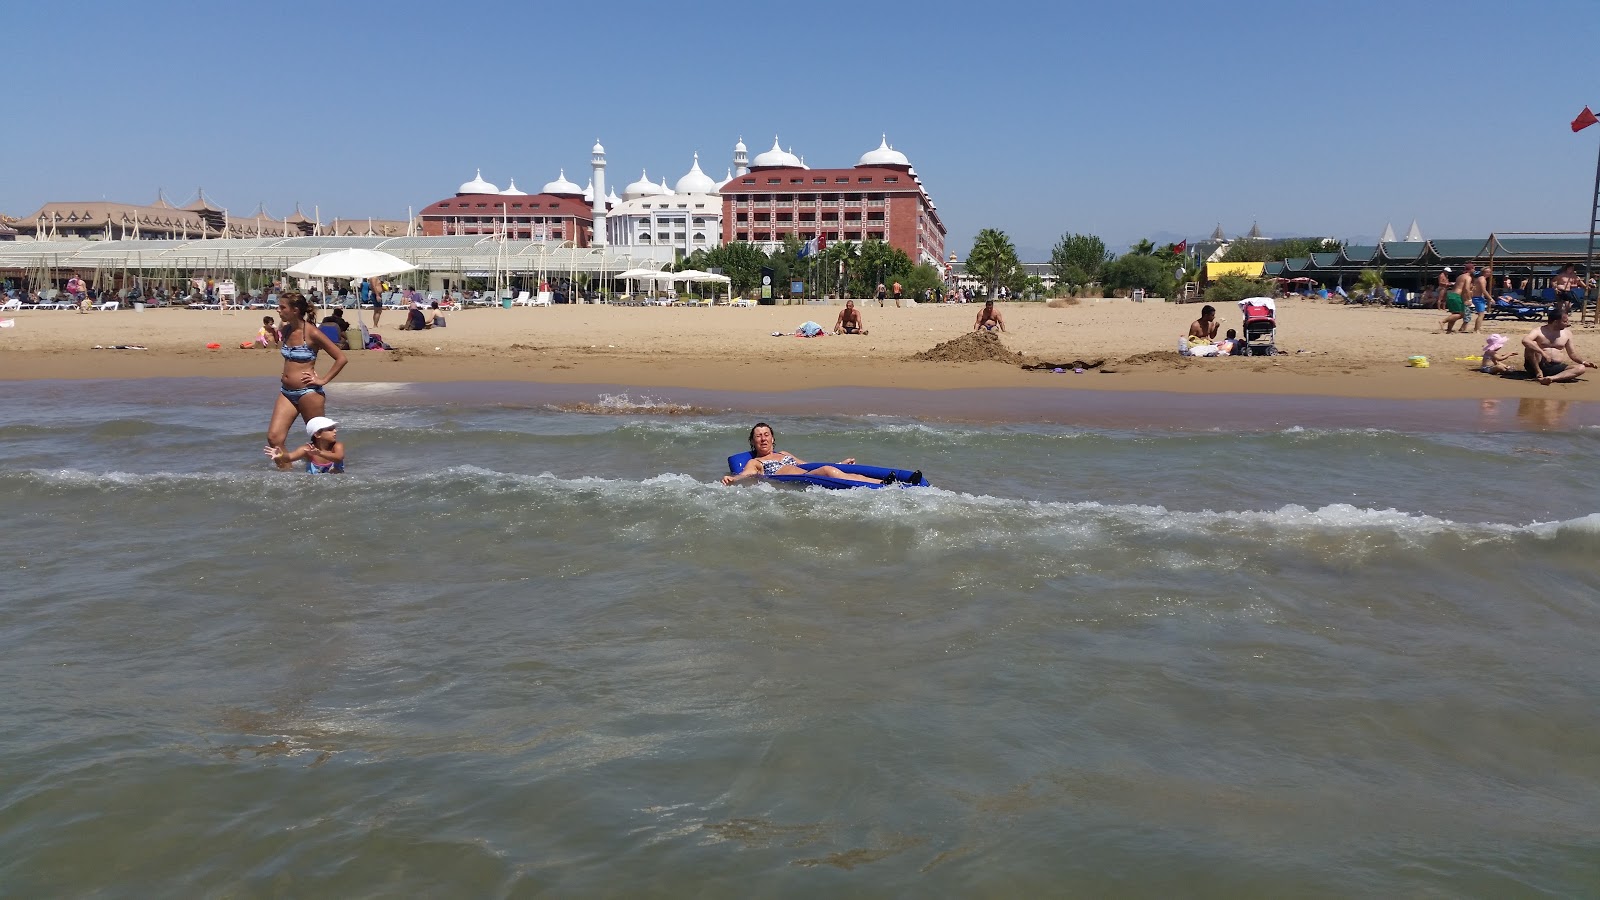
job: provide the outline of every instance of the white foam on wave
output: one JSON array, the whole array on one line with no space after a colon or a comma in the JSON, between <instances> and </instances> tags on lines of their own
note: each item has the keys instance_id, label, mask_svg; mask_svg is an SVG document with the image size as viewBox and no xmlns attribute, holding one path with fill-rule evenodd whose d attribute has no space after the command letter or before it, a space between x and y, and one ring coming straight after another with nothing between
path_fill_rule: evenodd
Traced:
<instances>
[{"instance_id":1,"label":"white foam on wave","mask_svg":"<svg viewBox=\"0 0 1600 900\"><path fill-rule=\"evenodd\" d=\"M602 410L620 412L637 412L687 410L692 408L687 404L676 403L643 395L636 398L627 393L619 394L602 394L592 405Z\"/></svg>"}]
</instances>

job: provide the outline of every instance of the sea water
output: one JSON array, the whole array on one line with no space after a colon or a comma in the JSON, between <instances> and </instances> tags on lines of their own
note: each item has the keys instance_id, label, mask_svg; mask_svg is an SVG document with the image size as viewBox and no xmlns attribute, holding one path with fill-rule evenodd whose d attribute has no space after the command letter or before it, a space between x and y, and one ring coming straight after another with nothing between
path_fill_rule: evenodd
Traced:
<instances>
[{"instance_id":1,"label":"sea water","mask_svg":"<svg viewBox=\"0 0 1600 900\"><path fill-rule=\"evenodd\" d=\"M1394 896L1593 895L1600 891L1600 486L1600 434L1587 407L1284 400L1010 392L836 392L770 396L527 385L335 385L329 407L351 458L345 477L276 472L260 453L272 393L257 380L9 383L0 425L0 893L9 896ZM923 469L936 488L844 491L724 487L717 481L758 417L799 457Z\"/></svg>"}]
</instances>

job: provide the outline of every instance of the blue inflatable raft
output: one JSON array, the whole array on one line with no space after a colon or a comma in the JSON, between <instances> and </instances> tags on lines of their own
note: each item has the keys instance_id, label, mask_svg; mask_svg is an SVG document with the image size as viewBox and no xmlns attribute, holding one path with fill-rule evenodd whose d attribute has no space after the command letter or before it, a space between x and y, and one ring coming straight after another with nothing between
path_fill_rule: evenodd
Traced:
<instances>
[{"instance_id":1,"label":"blue inflatable raft","mask_svg":"<svg viewBox=\"0 0 1600 900\"><path fill-rule=\"evenodd\" d=\"M807 470L830 465L842 471L882 479L893 473L899 481L891 485L858 482L816 475L784 475L768 476L766 480L801 485L813 485L833 489L900 487L928 487L932 485L925 477L914 484L909 481L914 470L888 468L855 464L845 464L821 462L809 462L798 467ZM753 455L748 451L728 457L729 472L734 475L740 475Z\"/></svg>"}]
</instances>

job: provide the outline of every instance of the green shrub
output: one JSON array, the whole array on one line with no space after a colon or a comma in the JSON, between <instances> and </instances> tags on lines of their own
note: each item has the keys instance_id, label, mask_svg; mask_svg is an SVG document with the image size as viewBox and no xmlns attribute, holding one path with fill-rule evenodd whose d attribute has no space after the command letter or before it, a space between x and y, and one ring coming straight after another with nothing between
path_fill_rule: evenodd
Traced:
<instances>
[{"instance_id":1,"label":"green shrub","mask_svg":"<svg viewBox=\"0 0 1600 900\"><path fill-rule=\"evenodd\" d=\"M1257 279L1239 275L1225 275L1210 283L1205 290L1204 297L1205 302L1213 304L1235 304L1246 297L1265 296L1272 296L1276 283L1271 279Z\"/></svg>"}]
</instances>

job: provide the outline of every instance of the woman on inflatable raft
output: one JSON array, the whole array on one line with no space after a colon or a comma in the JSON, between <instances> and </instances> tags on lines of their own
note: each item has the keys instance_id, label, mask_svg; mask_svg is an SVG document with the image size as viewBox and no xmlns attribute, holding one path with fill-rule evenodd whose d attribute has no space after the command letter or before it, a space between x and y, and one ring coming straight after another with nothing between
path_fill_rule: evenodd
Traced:
<instances>
[{"instance_id":1,"label":"woman on inflatable raft","mask_svg":"<svg viewBox=\"0 0 1600 900\"><path fill-rule=\"evenodd\" d=\"M870 475L847 471L836 466L854 466L855 458L842 459L837 465L811 465L787 452L775 449L775 435L772 427L763 421L752 427L748 439L752 454L740 472L722 477L722 484L729 485L773 476L807 476L865 485L877 486L897 484L916 485L924 484L922 472L918 470L907 475L900 474L895 470L882 470L884 475Z\"/></svg>"}]
</instances>

